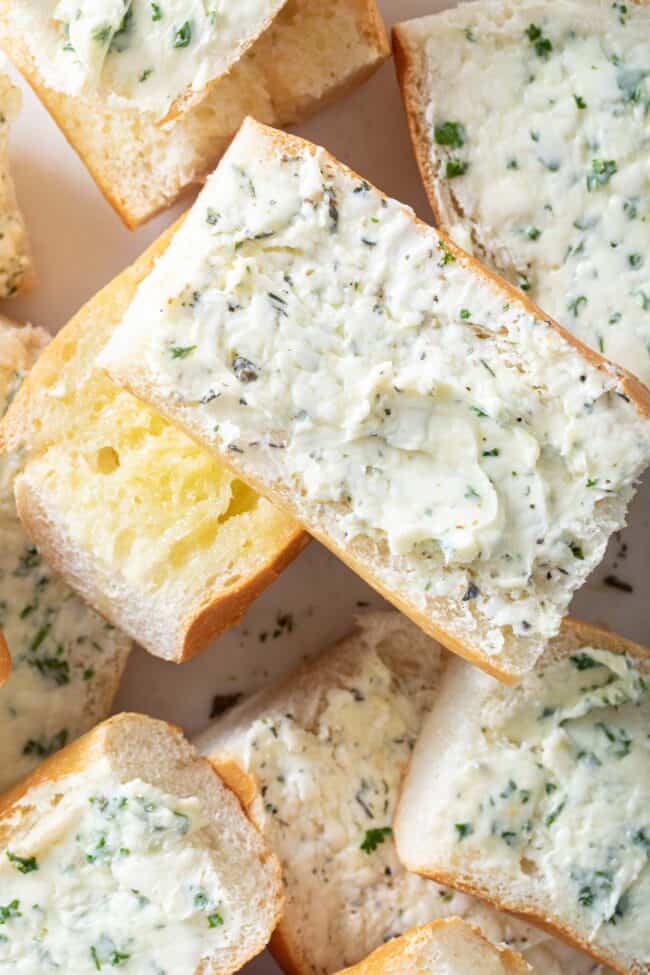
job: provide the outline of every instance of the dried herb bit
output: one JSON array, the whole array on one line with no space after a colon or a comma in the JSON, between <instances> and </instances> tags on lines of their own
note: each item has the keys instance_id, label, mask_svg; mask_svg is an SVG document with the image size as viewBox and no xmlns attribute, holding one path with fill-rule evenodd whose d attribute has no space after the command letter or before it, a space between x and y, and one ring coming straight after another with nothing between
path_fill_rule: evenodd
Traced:
<instances>
[{"instance_id":1,"label":"dried herb bit","mask_svg":"<svg viewBox=\"0 0 650 975\"><path fill-rule=\"evenodd\" d=\"M251 361L240 355L238 355L233 359L232 368L238 380L243 383L250 383L256 381L259 377L259 369Z\"/></svg>"},{"instance_id":2,"label":"dried herb bit","mask_svg":"<svg viewBox=\"0 0 650 975\"><path fill-rule=\"evenodd\" d=\"M451 148L460 148L466 143L466 131L464 127L461 123L448 120L439 125L435 126L434 133L435 142L440 145L447 146Z\"/></svg>"},{"instance_id":3,"label":"dried herb bit","mask_svg":"<svg viewBox=\"0 0 650 975\"><path fill-rule=\"evenodd\" d=\"M31 570L40 566L41 562L41 557L38 551L34 546L29 546L22 554L19 559L18 565L13 574L17 577L24 577L28 575Z\"/></svg>"},{"instance_id":4,"label":"dried herb bit","mask_svg":"<svg viewBox=\"0 0 650 975\"><path fill-rule=\"evenodd\" d=\"M364 838L359 848L367 854L373 853L381 844L385 842L386 838L392 835L392 827L384 827L380 828L375 828L367 830Z\"/></svg>"},{"instance_id":5,"label":"dried herb bit","mask_svg":"<svg viewBox=\"0 0 650 975\"><path fill-rule=\"evenodd\" d=\"M603 581L605 585L626 593L630 593L634 592L634 588L632 584L621 579L617 576L613 574L610 574L605 577Z\"/></svg>"},{"instance_id":6,"label":"dried herb bit","mask_svg":"<svg viewBox=\"0 0 650 975\"><path fill-rule=\"evenodd\" d=\"M0 925L3 925L13 918L22 916L22 915L19 909L20 905L19 899L15 899L6 906L0 905Z\"/></svg>"},{"instance_id":7,"label":"dried herb bit","mask_svg":"<svg viewBox=\"0 0 650 975\"><path fill-rule=\"evenodd\" d=\"M455 823L455 829L457 833L458 842L465 838L473 834L474 830L472 823L464 822L466 823Z\"/></svg>"},{"instance_id":8,"label":"dried herb bit","mask_svg":"<svg viewBox=\"0 0 650 975\"><path fill-rule=\"evenodd\" d=\"M219 912L216 911L207 916L208 923L210 928L213 928L221 926L224 924L223 918Z\"/></svg>"},{"instance_id":9,"label":"dried herb bit","mask_svg":"<svg viewBox=\"0 0 650 975\"><path fill-rule=\"evenodd\" d=\"M38 870L38 864L36 859L34 856L28 857L21 857L8 850L7 849L6 854L8 861L13 864L17 871L24 875Z\"/></svg>"},{"instance_id":10,"label":"dried herb bit","mask_svg":"<svg viewBox=\"0 0 650 975\"><path fill-rule=\"evenodd\" d=\"M241 700L242 693L232 693L234 694L216 695L213 698L210 713L210 718L212 719L220 716L233 707Z\"/></svg>"},{"instance_id":11,"label":"dried herb bit","mask_svg":"<svg viewBox=\"0 0 650 975\"><path fill-rule=\"evenodd\" d=\"M480 590L474 583L470 583L465 593L462 598L462 602L467 602L476 599L480 594Z\"/></svg>"},{"instance_id":12,"label":"dried herb bit","mask_svg":"<svg viewBox=\"0 0 650 975\"><path fill-rule=\"evenodd\" d=\"M447 179L453 179L462 176L468 171L469 163L466 161L455 158L447 161L445 173Z\"/></svg>"},{"instance_id":13,"label":"dried herb bit","mask_svg":"<svg viewBox=\"0 0 650 975\"><path fill-rule=\"evenodd\" d=\"M23 748L23 755L36 755L40 757L46 757L61 749L66 745L68 738L68 729L62 729L61 731L53 735L51 739L29 739Z\"/></svg>"},{"instance_id":14,"label":"dried herb bit","mask_svg":"<svg viewBox=\"0 0 650 975\"><path fill-rule=\"evenodd\" d=\"M192 39L192 26L190 21L185 21L180 27L176 29L174 36L173 45L174 48L184 48L188 46Z\"/></svg>"},{"instance_id":15,"label":"dried herb bit","mask_svg":"<svg viewBox=\"0 0 650 975\"><path fill-rule=\"evenodd\" d=\"M548 58L553 48L552 42L548 38L544 36L541 28L534 24L530 24L525 33L529 41L533 46L537 56L544 59Z\"/></svg>"},{"instance_id":16,"label":"dried herb bit","mask_svg":"<svg viewBox=\"0 0 650 975\"><path fill-rule=\"evenodd\" d=\"M192 352L196 350L197 346L195 345L184 347L172 345L168 348L173 359L186 359Z\"/></svg>"},{"instance_id":17,"label":"dried herb bit","mask_svg":"<svg viewBox=\"0 0 650 975\"><path fill-rule=\"evenodd\" d=\"M576 105L579 110L583 110L587 108L587 104L582 97L578 95L574 95L574 100Z\"/></svg>"},{"instance_id":18,"label":"dried herb bit","mask_svg":"<svg viewBox=\"0 0 650 975\"><path fill-rule=\"evenodd\" d=\"M151 2L151 17L152 21L158 21L162 19L162 12L161 8L159 4L155 2Z\"/></svg>"},{"instance_id":19,"label":"dried herb bit","mask_svg":"<svg viewBox=\"0 0 650 975\"><path fill-rule=\"evenodd\" d=\"M596 189L600 186L607 184L613 175L618 172L617 163L613 160L605 160L593 159L591 171L587 175L586 183L588 191L590 192Z\"/></svg>"},{"instance_id":20,"label":"dried herb bit","mask_svg":"<svg viewBox=\"0 0 650 975\"><path fill-rule=\"evenodd\" d=\"M556 821L564 809L566 804L566 800L564 800L548 815L547 815L544 821L544 825L548 828L552 826Z\"/></svg>"},{"instance_id":21,"label":"dried herb bit","mask_svg":"<svg viewBox=\"0 0 650 975\"><path fill-rule=\"evenodd\" d=\"M582 548L579 544L575 542L570 542L569 547L574 557L579 560L584 560L585 556Z\"/></svg>"},{"instance_id":22,"label":"dried herb bit","mask_svg":"<svg viewBox=\"0 0 650 975\"><path fill-rule=\"evenodd\" d=\"M570 656L570 661L577 670L582 671L599 667L601 665L589 655L585 653L581 653Z\"/></svg>"},{"instance_id":23,"label":"dried herb bit","mask_svg":"<svg viewBox=\"0 0 650 975\"><path fill-rule=\"evenodd\" d=\"M208 207L206 211L206 223L211 226L216 225L221 215L211 207Z\"/></svg>"}]
</instances>

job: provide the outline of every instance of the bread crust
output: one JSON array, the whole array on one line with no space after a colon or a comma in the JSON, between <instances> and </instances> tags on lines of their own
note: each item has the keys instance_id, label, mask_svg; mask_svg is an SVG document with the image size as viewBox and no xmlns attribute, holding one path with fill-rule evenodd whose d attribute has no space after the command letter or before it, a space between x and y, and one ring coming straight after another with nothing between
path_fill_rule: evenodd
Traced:
<instances>
[{"instance_id":1,"label":"bread crust","mask_svg":"<svg viewBox=\"0 0 650 975\"><path fill-rule=\"evenodd\" d=\"M431 940L446 931L453 930L461 936L470 935L476 938L490 951L498 955L506 970L512 975L522 975L531 971L530 967L519 953L504 945L496 945L487 939L478 928L457 917L450 917L435 920L411 929L401 936L392 939L378 948L365 959L356 965L343 970L337 975L382 975L386 971L396 971L395 965L408 961L411 953L417 950L420 944Z\"/></svg>"},{"instance_id":2,"label":"bread crust","mask_svg":"<svg viewBox=\"0 0 650 975\"><path fill-rule=\"evenodd\" d=\"M39 407L41 384L49 377L63 374L74 349L98 318L108 318L116 324L132 299L141 280L148 274L182 222L182 217L142 254L140 258L90 300L50 343L24 381L10 409L0 424L0 451L31 447L32 435L40 426ZM175 645L172 659L179 663L187 661L202 651L213 638L238 622L255 599L276 580L285 567L299 554L309 541L309 537L297 524L272 556L227 590L207 595L204 603L179 620L174 640ZM18 514L27 532L56 571L66 579L101 614L106 615L104 605L98 605L98 590L71 569L70 544L18 473L16 481L16 497ZM117 616L113 622L125 628ZM130 632L134 639L140 639L139 633Z\"/></svg>"},{"instance_id":3,"label":"bread crust","mask_svg":"<svg viewBox=\"0 0 650 975\"><path fill-rule=\"evenodd\" d=\"M594 946L558 919L549 917L519 903L495 896L492 892L480 886L467 873L453 873L442 870L426 870L404 858L397 843L397 854L405 869L434 881L484 900L497 909L513 915L563 940L573 947L583 951L598 961L608 965L622 975L642 975L648 968L626 968L607 952L595 950ZM619 654L626 653L639 661L650 662L650 648L642 646L602 628L571 617L565 617L559 636L554 639L554 643L563 643L563 652L568 654L583 646L594 646ZM402 800L399 801L394 821L400 820Z\"/></svg>"},{"instance_id":4,"label":"bread crust","mask_svg":"<svg viewBox=\"0 0 650 975\"><path fill-rule=\"evenodd\" d=\"M2 686L9 676L11 669L11 658L6 641L2 632L0 630L0 687Z\"/></svg>"},{"instance_id":5,"label":"bread crust","mask_svg":"<svg viewBox=\"0 0 650 975\"><path fill-rule=\"evenodd\" d=\"M362 559L336 544L315 523L307 526L311 535L320 541L383 596L417 624L423 631L453 651L506 683L514 683L522 673L480 653L480 638L475 639L472 646L466 638L453 631L452 603L449 599L430 600L439 608L438 616L450 619L449 628L435 622L408 599L388 589ZM600 372L616 376L625 394L632 401L641 418L650 419L650 390L624 369L611 363L583 344L547 315L515 287L502 279L460 248L442 231L438 231L444 246L462 266L500 290L509 302L516 303L533 316L545 322ZM294 518L299 517L291 492L284 488L270 487L248 469L239 456L231 451L220 451L216 445L206 443L181 410L170 399L163 400L139 374L136 367L114 378L119 383L169 417L189 435L212 451L228 467L258 492ZM357 181L363 178L327 152L296 136L284 133L248 118L243 125L256 127L281 151L298 153L323 151L326 161ZM413 215L416 226L429 229L425 223ZM376 190L380 197L387 198L380 190Z\"/></svg>"},{"instance_id":6,"label":"bread crust","mask_svg":"<svg viewBox=\"0 0 650 975\"><path fill-rule=\"evenodd\" d=\"M10 8L11 0L0 0L0 32L3 49L15 66L20 71L59 127L70 146L80 157L104 197L115 210L127 228L133 230L170 206L191 186L202 183L216 164L227 147L221 141L210 159L204 162L197 159L192 177L179 183L172 192L154 206L148 206L143 210L122 199L99 165L95 165L85 158L81 149L76 146L75 129L72 114L76 98L53 90L45 85L27 46L18 33L12 30ZM278 125L292 125L307 121L321 110L357 88L390 57L390 41L375 0L347 0L355 11L359 33L376 48L374 59L349 76L336 83L328 85L323 93L276 120ZM202 94L199 105L215 85L210 85ZM110 112L105 110L106 117L110 118Z\"/></svg>"},{"instance_id":7,"label":"bread crust","mask_svg":"<svg viewBox=\"0 0 650 975\"><path fill-rule=\"evenodd\" d=\"M134 713L121 713L103 722L86 734L47 759L32 773L12 789L0 797L0 846L4 845L7 839L21 823L21 805L26 812L30 807L26 800L31 790L64 779L68 776L80 773L105 753L107 740L122 725L127 726L133 722L156 725L186 747L187 743L182 731L173 724ZM247 818L261 841L260 861L270 868L274 878L274 886L277 892L273 925L277 924L281 916L282 900L281 893L282 887L280 866L275 856L269 849L264 838L253 822ZM220 966L208 959L200 963L194 975L231 975L233 969L229 966ZM237 969L241 967L265 949L266 943L259 942L250 946L244 957L238 959ZM195 753L194 761L208 767L215 776L222 781L217 768L210 761Z\"/></svg>"}]
</instances>

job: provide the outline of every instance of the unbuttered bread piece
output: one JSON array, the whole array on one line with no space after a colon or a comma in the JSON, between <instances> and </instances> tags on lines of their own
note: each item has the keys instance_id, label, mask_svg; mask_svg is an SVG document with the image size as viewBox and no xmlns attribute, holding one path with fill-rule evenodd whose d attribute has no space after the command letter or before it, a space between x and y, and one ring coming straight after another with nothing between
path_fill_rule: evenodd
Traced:
<instances>
[{"instance_id":1,"label":"unbuttered bread piece","mask_svg":"<svg viewBox=\"0 0 650 975\"><path fill-rule=\"evenodd\" d=\"M0 439L15 455L14 491L19 515L31 538L65 580L104 616L155 655L181 663L203 650L216 635L237 622L250 604L303 548L308 538L292 520L235 477L210 453L120 388L95 366L95 359L165 245L165 237L82 308L47 348L16 398L0 430Z\"/></svg>"},{"instance_id":2,"label":"unbuttered bread piece","mask_svg":"<svg viewBox=\"0 0 650 975\"><path fill-rule=\"evenodd\" d=\"M9 151L9 130L19 111L21 103L21 94L5 74L0 73L0 298L11 297L26 290L32 285L34 278L30 248L23 216L19 209L10 168Z\"/></svg>"},{"instance_id":3,"label":"unbuttered bread piece","mask_svg":"<svg viewBox=\"0 0 650 975\"><path fill-rule=\"evenodd\" d=\"M376 950L365 960L352 968L347 969L339 975L479 975L524 975L531 972L531 968L518 953L504 946L496 946L482 936L477 929L457 917L433 922L411 930L404 935L389 942Z\"/></svg>"},{"instance_id":4,"label":"unbuttered bread piece","mask_svg":"<svg viewBox=\"0 0 650 975\"><path fill-rule=\"evenodd\" d=\"M308 117L365 80L389 56L389 42L374 0L289 0L262 36L211 90L204 99L176 121L170 129L160 128L155 115L130 107L108 107L98 96L70 96L47 87L23 35L12 16L13 0L0 0L0 43L36 91L90 171L97 184L128 226L133 228L173 202L187 186L205 180L247 114L278 125L290 125Z\"/></svg>"},{"instance_id":5,"label":"unbuttered bread piece","mask_svg":"<svg viewBox=\"0 0 650 975\"><path fill-rule=\"evenodd\" d=\"M0 940L0 967L17 975L68 973L123 970L131 975L230 975L264 948L277 921L283 900L278 864L232 794L176 728L143 716L120 714L42 765L33 775L0 800L0 888L2 892L2 936Z\"/></svg>"},{"instance_id":6,"label":"unbuttered bread piece","mask_svg":"<svg viewBox=\"0 0 650 975\"><path fill-rule=\"evenodd\" d=\"M485 898L494 904L547 927L625 975L650 972L650 930L647 923L650 876L650 651L608 633L569 620L532 672L515 688L506 687L456 659L445 670L438 696L418 742L400 800L395 829L399 857L407 868Z\"/></svg>"},{"instance_id":7,"label":"unbuttered bread piece","mask_svg":"<svg viewBox=\"0 0 650 975\"><path fill-rule=\"evenodd\" d=\"M0 692L0 792L30 772L44 758L89 729L108 714L131 646L129 639L101 618L70 590L45 561L17 518L13 489L17 466L11 458L0 455L0 628L4 633L12 660L12 669ZM20 327L0 318L0 418L15 397L25 377L50 338L45 331L29 326Z\"/></svg>"},{"instance_id":8,"label":"unbuttered bread piece","mask_svg":"<svg viewBox=\"0 0 650 975\"><path fill-rule=\"evenodd\" d=\"M650 175L647 165L647 114L650 97L650 5L600 0L479 0L395 27L396 62L420 168L437 221L454 239L514 282L583 341L650 383L650 289L648 285L648 256L650 252Z\"/></svg>"},{"instance_id":9,"label":"unbuttered bread piece","mask_svg":"<svg viewBox=\"0 0 650 975\"><path fill-rule=\"evenodd\" d=\"M650 460L650 395L634 380L579 344L513 289L316 146L248 120L151 274L143 282L100 359L112 376L219 454L240 476L281 505L377 589L445 645L507 680L529 670L559 625L573 593L601 559L610 533L622 525L637 479Z\"/></svg>"},{"instance_id":10,"label":"unbuttered bread piece","mask_svg":"<svg viewBox=\"0 0 650 975\"><path fill-rule=\"evenodd\" d=\"M545 934L474 899L407 872L397 858L391 830L401 782L422 724L433 703L447 655L404 616L394 611L361 616L355 631L335 648L235 707L200 737L197 744L233 786L281 862L286 891L285 911L270 948L288 975L327 975L357 962L387 940L431 919L460 915L477 926L494 942L506 941L524 955L538 975L589 975L594 962Z\"/></svg>"}]
</instances>

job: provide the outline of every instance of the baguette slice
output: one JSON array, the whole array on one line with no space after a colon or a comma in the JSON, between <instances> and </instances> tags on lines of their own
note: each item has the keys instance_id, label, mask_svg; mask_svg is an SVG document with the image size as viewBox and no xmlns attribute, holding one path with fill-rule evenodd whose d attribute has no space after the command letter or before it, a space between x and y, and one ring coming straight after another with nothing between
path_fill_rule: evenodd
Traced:
<instances>
[{"instance_id":1,"label":"baguette slice","mask_svg":"<svg viewBox=\"0 0 650 975\"><path fill-rule=\"evenodd\" d=\"M507 688L457 660L450 663L416 749L402 793L395 828L398 853L406 868L472 893L549 929L625 975L650 971L650 933L646 923L650 882L647 838L650 834L650 753L647 730L650 719L650 651L588 625L568 620L534 671L515 688Z\"/></svg>"},{"instance_id":2,"label":"baguette slice","mask_svg":"<svg viewBox=\"0 0 650 975\"><path fill-rule=\"evenodd\" d=\"M108 715L131 645L128 638L101 619L56 576L33 545L17 517L13 489L16 465L10 458L0 455L0 623L12 658L12 670L0 692L0 790L4 790L31 771L41 759L89 729ZM49 340L46 331L28 326L20 327L0 318L0 417L16 394L20 384Z\"/></svg>"},{"instance_id":3,"label":"baguette slice","mask_svg":"<svg viewBox=\"0 0 650 975\"><path fill-rule=\"evenodd\" d=\"M394 611L361 616L356 631L337 646L274 685L236 706L200 737L197 743L240 797L281 862L286 891L285 911L270 946L279 964L290 975L326 975L359 961L381 944L413 926L441 917L459 915L478 925L490 940L507 942L524 953L538 975L588 975L593 961L544 934L473 899L406 872L398 861L390 829L403 773L419 730L434 701L446 655L410 621Z\"/></svg>"},{"instance_id":4,"label":"baguette slice","mask_svg":"<svg viewBox=\"0 0 650 975\"><path fill-rule=\"evenodd\" d=\"M27 532L51 564L73 588L103 616L157 656L180 663L201 652L216 635L238 622L250 604L303 548L309 537L288 517L233 476L204 449L111 382L104 373L95 368L95 358L122 317L138 286L165 248L169 233L91 300L54 339L22 387L0 429L0 440L20 458L14 485L17 510Z\"/></svg>"},{"instance_id":5,"label":"baguette slice","mask_svg":"<svg viewBox=\"0 0 650 975\"><path fill-rule=\"evenodd\" d=\"M533 971L520 954L504 946L496 946L486 939L476 928L459 918L451 918L432 922L414 929L378 948L365 960L339 975L477 975L524 975Z\"/></svg>"},{"instance_id":6,"label":"baguette slice","mask_svg":"<svg viewBox=\"0 0 650 975\"><path fill-rule=\"evenodd\" d=\"M136 975L173 971L174 975L229 975L264 948L278 919L283 899L278 865L233 795L174 727L142 716L122 714L104 723L45 763L31 776L0 800L0 874L5 910L0 960L15 973L87 972L126 965Z\"/></svg>"},{"instance_id":7,"label":"baguette slice","mask_svg":"<svg viewBox=\"0 0 650 975\"><path fill-rule=\"evenodd\" d=\"M5 74L0 73L0 298L7 298L27 291L35 283L31 253L24 219L17 202L15 189L10 167L9 150L9 140L10 128L19 112L21 104L21 94Z\"/></svg>"},{"instance_id":8,"label":"baguette slice","mask_svg":"<svg viewBox=\"0 0 650 975\"><path fill-rule=\"evenodd\" d=\"M608 536L623 523L635 482L650 460L650 395L640 384L578 343L517 292L319 148L248 120L156 267L143 283L100 359L113 377L213 450L244 479L285 509L429 634L501 678L511 681L530 669L559 625L572 595L603 556Z\"/></svg>"},{"instance_id":9,"label":"baguette slice","mask_svg":"<svg viewBox=\"0 0 650 975\"><path fill-rule=\"evenodd\" d=\"M221 156L246 114L252 114L273 124L287 126L303 120L362 83L386 60L391 49L375 0L288 0L267 31L213 88L203 100L176 121L170 132L157 124L155 116L129 108L109 109L96 97L71 97L46 87L25 42L10 15L10 0L1 0L0 5L0 42L20 72L25 76L90 171L97 184L128 227L134 228L171 204L189 186L203 181Z\"/></svg>"},{"instance_id":10,"label":"baguette slice","mask_svg":"<svg viewBox=\"0 0 650 975\"><path fill-rule=\"evenodd\" d=\"M646 165L644 106L650 97L650 9L646 3L617 4L601 0L482 0L395 26L393 33L396 65L418 163L438 226L520 288L588 345L621 364L650 386L650 317L645 258L650 250L649 178Z\"/></svg>"},{"instance_id":11,"label":"baguette slice","mask_svg":"<svg viewBox=\"0 0 650 975\"><path fill-rule=\"evenodd\" d=\"M0 631L0 687L4 684L10 675L11 667L11 659L4 635Z\"/></svg>"}]
</instances>

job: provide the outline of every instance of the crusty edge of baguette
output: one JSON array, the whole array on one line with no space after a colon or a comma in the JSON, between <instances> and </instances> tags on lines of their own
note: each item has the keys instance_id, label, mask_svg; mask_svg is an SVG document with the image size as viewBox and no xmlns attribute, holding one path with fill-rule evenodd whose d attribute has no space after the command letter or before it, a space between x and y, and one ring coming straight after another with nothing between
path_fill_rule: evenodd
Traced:
<instances>
[{"instance_id":1,"label":"crusty edge of baguette","mask_svg":"<svg viewBox=\"0 0 650 975\"><path fill-rule=\"evenodd\" d=\"M9 676L11 669L11 658L6 641L2 632L0 630L0 687L2 686Z\"/></svg>"},{"instance_id":2,"label":"crusty edge of baguette","mask_svg":"<svg viewBox=\"0 0 650 975\"><path fill-rule=\"evenodd\" d=\"M506 668L496 659L481 653L479 637L470 646L467 639L453 633L453 626L447 629L440 622L436 623L409 599L388 589L362 560L336 544L314 523L304 527L389 601L415 622L427 634L504 682L515 682L524 671ZM650 390L625 370L611 363L586 346L549 317L536 305L512 285L500 278L460 248L442 231L437 231L445 247L461 265L502 292L509 302L518 304L525 311L545 322L599 371L616 376L624 392L644 419L650 420ZM193 429L186 414L169 399L160 397L136 367L113 374L113 378L135 395L144 400L184 429L189 435L212 451L232 470L256 490L293 517L298 516L290 491L282 487L271 488L248 470L246 465L231 451L220 450L216 444L207 444L199 429ZM248 118L243 125L255 127L270 136L272 142L279 150L298 153L323 151L328 162L356 180L363 178L325 151L305 140L264 125ZM448 610L449 599L431 599L431 603L440 607L439 618ZM429 230L428 226L413 214L412 219L416 225ZM374 188L383 199L385 194ZM170 238L165 237L165 246Z\"/></svg>"},{"instance_id":3,"label":"crusty edge of baguette","mask_svg":"<svg viewBox=\"0 0 650 975\"><path fill-rule=\"evenodd\" d=\"M384 975L387 965L398 963L403 959L406 961L411 950L416 950L423 942L427 942L446 929L454 928L461 934L471 934L486 948L498 956L504 967L512 975L524 975L532 970L523 957L516 951L504 944L498 945L486 938L478 928L460 918L454 916L437 919L410 929L400 936L392 939L379 947L363 960L355 965L340 971L337 975ZM391 966L391 971L397 970Z\"/></svg>"},{"instance_id":4,"label":"crusty edge of baguette","mask_svg":"<svg viewBox=\"0 0 650 975\"><path fill-rule=\"evenodd\" d=\"M168 208L190 187L203 182L217 163L225 150L221 141L212 158L195 172L193 179L179 186L174 194L146 212L137 212L125 202L121 201L99 167L91 165L77 148L73 126L69 124L67 113L68 104L74 101L74 97L57 92L45 85L25 42L7 26L9 14L6 8L6 0L0 0L0 20L5 38L3 49L18 71L22 74L61 130L68 143L81 159L102 194L128 229L134 230ZM359 33L372 39L377 53L373 60L336 84L329 86L322 96L311 100L277 121L277 125L293 125L305 122L319 112L362 85L391 55L390 41L384 22L374 0L349 0L359 11Z\"/></svg>"},{"instance_id":5,"label":"crusty edge of baguette","mask_svg":"<svg viewBox=\"0 0 650 975\"><path fill-rule=\"evenodd\" d=\"M642 975L648 968L635 967L625 968L608 953L595 950L593 944L583 938L567 925L520 904L495 897L487 890L480 886L467 874L425 869L408 862L400 853L399 844L395 845L401 863L407 870L446 886L459 890L485 901L498 910L506 912L563 940L573 947L583 951L598 961L606 964L622 975ZM638 644L603 628L567 616L563 622L560 634L553 639L556 644L563 640L567 641L566 652L568 653L585 646L592 646L616 653L627 653L631 656L642 661L650 661L650 648ZM396 810L395 822L400 819L402 798Z\"/></svg>"},{"instance_id":6,"label":"crusty edge of baguette","mask_svg":"<svg viewBox=\"0 0 650 975\"><path fill-rule=\"evenodd\" d=\"M94 761L99 760L105 751L105 744L113 729L123 723L133 721L156 724L165 728L170 735L189 745L181 729L171 723L140 714L124 712L104 721L65 748L44 760L33 772L14 787L0 797L0 844L4 843L6 838L16 827L21 805L25 804L30 791L73 775L81 773ZM243 813L260 840L260 860L271 867L278 891L283 892L280 864L268 845L264 837L247 814L244 806ZM219 968L208 959L199 964L195 975L231 975L233 968ZM217 765L195 751L194 761L209 767L225 788L239 799L237 792L221 776ZM239 969L266 948L266 943L258 943L251 946L245 957L240 960ZM282 893L275 908L273 926L277 926L282 914Z\"/></svg>"},{"instance_id":7,"label":"crusty edge of baguette","mask_svg":"<svg viewBox=\"0 0 650 975\"><path fill-rule=\"evenodd\" d=\"M64 374L66 362L78 334L91 325L94 317L109 315L117 321L130 302L140 282L153 267L158 256L163 253L183 218L167 230L130 266L86 303L64 328L47 346L23 382L9 410L0 424L0 451L27 447L27 468L32 424L38 421L38 391L41 376L52 373ZM283 547L252 573L225 592L218 593L185 618L178 621L176 652L171 658L179 663L187 661L205 649L211 640L239 621L253 601L270 585L309 542L309 536L297 525ZM63 533L39 506L32 505L28 491L21 491L18 473L16 495L18 514L27 532L53 567L94 609L106 616L105 606L98 606L93 594L98 592L92 581L82 579L68 567L67 541ZM111 621L124 630L124 623L117 614ZM142 640L142 635L133 631L128 634L135 640Z\"/></svg>"}]
</instances>

